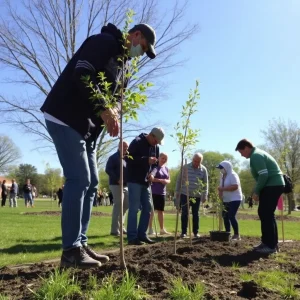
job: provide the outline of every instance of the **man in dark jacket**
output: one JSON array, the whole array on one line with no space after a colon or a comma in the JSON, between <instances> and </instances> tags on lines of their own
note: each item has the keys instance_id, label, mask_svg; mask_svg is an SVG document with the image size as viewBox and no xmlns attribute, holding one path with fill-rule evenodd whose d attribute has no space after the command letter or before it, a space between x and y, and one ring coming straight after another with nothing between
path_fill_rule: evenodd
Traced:
<instances>
[{"instance_id":1,"label":"man in dark jacket","mask_svg":"<svg viewBox=\"0 0 300 300\"><path fill-rule=\"evenodd\" d=\"M64 185L61 185L63 186L59 188L57 192L58 200L58 206L61 207L63 198L63 191Z\"/></svg>"},{"instance_id":2,"label":"man in dark jacket","mask_svg":"<svg viewBox=\"0 0 300 300\"><path fill-rule=\"evenodd\" d=\"M87 38L69 62L54 85L41 109L44 113L47 129L55 145L66 179L64 190L64 197L62 205L62 237L63 251L61 259L61 266L85 268L97 267L110 259L106 256L98 254L88 247L86 233L88 228L94 196L98 185L98 175L95 148L96 140L105 125L110 136L115 137L119 135L118 110L105 107L105 102L91 100L92 91L82 79L88 76L94 88L99 89L97 75L103 71L107 82L111 83L110 87L112 93L119 90L118 84L121 77L120 63L118 58L124 54L124 47L130 57L139 56L145 53L151 58L155 57L154 47L156 38L154 30L146 24L139 24L133 27L128 33L127 38L124 42L122 32L112 24L102 27L101 33Z\"/></svg>"},{"instance_id":3,"label":"man in dark jacket","mask_svg":"<svg viewBox=\"0 0 300 300\"><path fill-rule=\"evenodd\" d=\"M30 179L27 179L26 182L23 187L23 193L25 202L25 206L28 208L30 204L30 207L32 207L34 206L32 194L32 186L30 182Z\"/></svg>"},{"instance_id":4,"label":"man in dark jacket","mask_svg":"<svg viewBox=\"0 0 300 300\"><path fill-rule=\"evenodd\" d=\"M135 245L141 245L145 243L155 243L147 237L146 233L149 222L151 210L151 193L148 178L153 166L157 163L159 155L159 149L158 144L162 144L164 136L163 128L153 128L149 134L142 133L132 141L128 149L129 157L126 159L127 163L127 182L129 197L129 206L127 228L127 232L128 244ZM139 208L141 211L139 223L137 227L137 216Z\"/></svg>"},{"instance_id":5,"label":"man in dark jacket","mask_svg":"<svg viewBox=\"0 0 300 300\"><path fill-rule=\"evenodd\" d=\"M121 227L121 231L122 229L124 234L126 231L123 227L126 214L128 207L128 190L126 180L126 162L123 158L123 193L121 193L120 188L120 152L122 144L119 142L119 148L117 152L110 156L107 162L105 170L109 177L109 188L112 193L114 201L112 215L111 231L110 234L116 236L120 236L120 224L119 222L121 201L123 201L123 223ZM125 141L123 141L123 152L125 156L128 148L128 143Z\"/></svg>"}]
</instances>

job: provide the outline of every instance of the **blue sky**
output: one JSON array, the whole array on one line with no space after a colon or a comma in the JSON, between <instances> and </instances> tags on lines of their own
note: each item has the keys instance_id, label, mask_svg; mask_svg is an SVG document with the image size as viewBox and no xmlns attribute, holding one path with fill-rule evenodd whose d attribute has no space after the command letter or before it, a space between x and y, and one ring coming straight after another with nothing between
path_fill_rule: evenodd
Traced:
<instances>
[{"instance_id":1,"label":"blue sky","mask_svg":"<svg viewBox=\"0 0 300 300\"><path fill-rule=\"evenodd\" d=\"M177 166L179 159L179 152L173 152L177 147L170 135L175 124L179 119L182 104L186 101L190 89L194 87L196 78L200 81L200 89L201 98L199 102L198 112L193 118L191 127L201 129L200 138L196 148L201 149L232 153L236 158L241 158L234 150L237 143L241 138L247 137L255 144L264 143L260 131L267 128L269 120L280 117L285 120L298 120L300 91L299 79L300 61L300 1L280 1L276 0L252 1L239 0L217 1L205 1L191 0L183 22L198 23L200 27L200 31L178 49L177 57L189 59L184 66L165 76L164 80L170 83L166 92L168 97L162 102L154 101L148 105L155 106L156 112L151 118L158 121L164 120L163 126L166 132L165 145L160 149L169 154L169 167ZM33 151L36 145L33 138L1 124L0 134L8 134L21 149L23 156L19 163L29 163L35 165L42 174L48 161L52 167L60 167L55 155ZM166 9L174 0L163 0L162 9Z\"/></svg>"}]
</instances>

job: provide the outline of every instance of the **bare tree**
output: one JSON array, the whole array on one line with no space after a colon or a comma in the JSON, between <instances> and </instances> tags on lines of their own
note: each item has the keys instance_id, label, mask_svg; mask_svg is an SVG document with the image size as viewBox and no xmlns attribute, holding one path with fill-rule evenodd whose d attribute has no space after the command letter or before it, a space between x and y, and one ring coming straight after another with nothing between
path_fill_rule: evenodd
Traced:
<instances>
[{"instance_id":1,"label":"bare tree","mask_svg":"<svg viewBox=\"0 0 300 300\"><path fill-rule=\"evenodd\" d=\"M45 177L47 185L47 189L50 191L51 195L51 200L53 199L54 191L55 190L59 188L62 184L61 169L57 168L51 168L49 164L47 162L45 172Z\"/></svg>"},{"instance_id":2,"label":"bare tree","mask_svg":"<svg viewBox=\"0 0 300 300\"><path fill-rule=\"evenodd\" d=\"M0 171L1 173L5 173L8 169L9 166L16 161L21 158L21 154L19 149L8 136L0 136Z\"/></svg>"},{"instance_id":3,"label":"bare tree","mask_svg":"<svg viewBox=\"0 0 300 300\"><path fill-rule=\"evenodd\" d=\"M4 78L7 84L17 84L25 88L30 88L30 93L27 97L14 96L13 92L6 95L0 93L0 111L4 117L4 122L19 127L27 133L33 134L40 141L45 141L47 146L51 140L46 129L43 117L39 109L51 89L57 78L62 72L66 64L72 57L83 40L92 34L99 32L102 25L110 22L121 27L126 17L126 8L131 8L137 13L134 19L136 23L144 22L149 23L157 30L157 58L148 65L149 59L145 57L141 59L139 67L139 78L131 80L130 84L131 88L146 80L154 83L156 87L148 96L156 97L164 91L163 76L183 62L173 57L180 45L197 31L198 25L189 24L181 22L186 10L187 0L180 6L175 0L172 7L165 11L160 10L158 0L92 0L88 1L80 0L24 0L13 7L12 0L5 0L1 10L0 31L0 65L13 71L12 77Z\"/></svg>"},{"instance_id":4,"label":"bare tree","mask_svg":"<svg viewBox=\"0 0 300 300\"><path fill-rule=\"evenodd\" d=\"M274 156L280 165L283 172L290 176L294 184L299 183L300 181L300 128L297 122L289 120L286 122L280 119L274 119L269 122L269 126L266 130L262 130L263 135L266 142L265 148ZM291 192L288 197L289 201L289 214L293 210L295 206L294 196Z\"/></svg>"}]
</instances>

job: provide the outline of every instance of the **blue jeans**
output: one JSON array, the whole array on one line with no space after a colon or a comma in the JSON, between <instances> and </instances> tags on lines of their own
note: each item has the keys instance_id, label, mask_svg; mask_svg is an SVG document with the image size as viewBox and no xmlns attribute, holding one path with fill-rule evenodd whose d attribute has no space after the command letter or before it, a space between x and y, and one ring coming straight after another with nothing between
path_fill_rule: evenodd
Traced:
<instances>
[{"instance_id":1,"label":"blue jeans","mask_svg":"<svg viewBox=\"0 0 300 300\"><path fill-rule=\"evenodd\" d=\"M24 191L24 194L25 206L29 204L30 204L32 207L34 203L33 200L32 193L25 193Z\"/></svg>"},{"instance_id":2,"label":"blue jeans","mask_svg":"<svg viewBox=\"0 0 300 300\"><path fill-rule=\"evenodd\" d=\"M239 233L238 223L236 219L236 214L241 203L241 201L233 201L229 202L223 202L224 208L223 213L223 217L225 229L228 232L232 231L231 230L231 225L232 227L235 235L236 235L240 234Z\"/></svg>"},{"instance_id":3,"label":"blue jeans","mask_svg":"<svg viewBox=\"0 0 300 300\"><path fill-rule=\"evenodd\" d=\"M94 197L97 190L98 182L98 175L96 159L96 152L92 145L92 139L84 140L82 136L76 131L70 127L57 124L46 120L46 125L49 133L53 140L66 179L63 193L61 226L62 228L62 245L64 250L75 248L87 243L87 238L86 234L90 219Z\"/></svg>"},{"instance_id":4,"label":"blue jeans","mask_svg":"<svg viewBox=\"0 0 300 300\"><path fill-rule=\"evenodd\" d=\"M180 197L181 215L181 222L182 234L187 234L188 219L187 200L187 196L183 194L182 193ZM188 197L191 198L195 198L195 203L190 200L189 204L192 209L193 221L193 232L194 234L198 234L199 226L199 211L201 199L200 198Z\"/></svg>"},{"instance_id":5,"label":"blue jeans","mask_svg":"<svg viewBox=\"0 0 300 300\"><path fill-rule=\"evenodd\" d=\"M145 239L151 212L152 207L151 206L151 198L150 187L145 185L134 183L127 183L128 189L128 203L129 207L128 211L127 230L127 236L128 242L137 238L141 239ZM137 215L140 208L141 210L140 219L137 227Z\"/></svg>"}]
</instances>

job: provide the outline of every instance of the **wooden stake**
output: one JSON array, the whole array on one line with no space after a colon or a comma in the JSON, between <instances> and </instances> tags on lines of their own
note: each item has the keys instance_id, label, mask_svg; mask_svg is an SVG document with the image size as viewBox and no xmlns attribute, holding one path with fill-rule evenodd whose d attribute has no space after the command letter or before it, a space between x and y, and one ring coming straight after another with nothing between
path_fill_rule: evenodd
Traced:
<instances>
[{"instance_id":1,"label":"wooden stake","mask_svg":"<svg viewBox=\"0 0 300 300\"><path fill-rule=\"evenodd\" d=\"M192 245L192 237L191 230L190 213L190 207L189 202L190 204L189 197L189 192L188 177L187 160L186 158L185 160L185 170L186 186L187 203L188 223L189 234L190 242L191 247Z\"/></svg>"},{"instance_id":2,"label":"wooden stake","mask_svg":"<svg viewBox=\"0 0 300 300\"><path fill-rule=\"evenodd\" d=\"M282 235L283 243L285 241L284 232L284 227L283 212L283 208L281 211L281 216L282 230Z\"/></svg>"},{"instance_id":3,"label":"wooden stake","mask_svg":"<svg viewBox=\"0 0 300 300\"><path fill-rule=\"evenodd\" d=\"M123 269L127 270L125 259L124 250L123 229L123 201L124 197L123 182L123 158L124 154L123 147L123 115L124 87L124 79L125 81L124 74L125 70L124 65L124 60L122 60L122 75L121 84L120 115L120 145L121 143L120 152L120 186L119 184L121 198L120 205L119 227L120 237L120 267Z\"/></svg>"}]
</instances>

